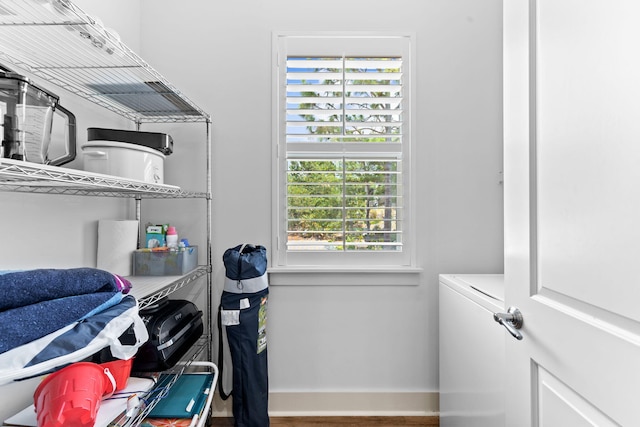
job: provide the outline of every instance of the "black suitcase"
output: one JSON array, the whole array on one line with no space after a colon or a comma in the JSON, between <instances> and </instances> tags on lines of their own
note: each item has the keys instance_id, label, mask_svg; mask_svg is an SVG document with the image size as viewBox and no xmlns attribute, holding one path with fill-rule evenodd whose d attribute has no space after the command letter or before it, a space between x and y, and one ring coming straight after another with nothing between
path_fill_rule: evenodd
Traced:
<instances>
[{"instance_id":1,"label":"black suitcase","mask_svg":"<svg viewBox=\"0 0 640 427\"><path fill-rule=\"evenodd\" d=\"M166 298L159 301L156 305L140 310L140 315L146 324L150 340L140 347L134 359L132 370L140 372L152 372L165 370L174 366L203 334L203 323L202 318L203 314L192 302L184 300L171 300Z\"/></svg>"}]
</instances>

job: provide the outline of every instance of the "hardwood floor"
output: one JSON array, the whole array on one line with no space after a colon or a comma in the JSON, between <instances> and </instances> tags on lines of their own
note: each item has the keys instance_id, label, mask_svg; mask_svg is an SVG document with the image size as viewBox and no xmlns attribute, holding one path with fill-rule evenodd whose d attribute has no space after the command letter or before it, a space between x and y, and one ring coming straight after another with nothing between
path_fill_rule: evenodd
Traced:
<instances>
[{"instance_id":1,"label":"hardwood floor","mask_svg":"<svg viewBox=\"0 0 640 427\"><path fill-rule=\"evenodd\" d=\"M419 426L428 427L439 427L439 417L403 417L369 416L347 417L319 417L272 417L270 420L270 427L335 427L369 426L376 427L408 426L413 427ZM218 426L233 427L233 418L227 418L213 417L211 421L210 425L216 427Z\"/></svg>"}]
</instances>

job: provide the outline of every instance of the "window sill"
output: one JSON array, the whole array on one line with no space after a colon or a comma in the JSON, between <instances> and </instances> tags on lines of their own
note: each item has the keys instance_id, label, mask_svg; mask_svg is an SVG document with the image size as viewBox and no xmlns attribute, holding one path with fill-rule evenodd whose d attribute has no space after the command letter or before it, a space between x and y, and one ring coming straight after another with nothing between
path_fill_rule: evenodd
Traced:
<instances>
[{"instance_id":1,"label":"window sill","mask_svg":"<svg viewBox=\"0 0 640 427\"><path fill-rule=\"evenodd\" d=\"M419 284L423 269L416 267L336 267L303 266L305 267L273 267L268 269L270 285L281 286L349 286L357 285L362 286L415 286Z\"/></svg>"}]
</instances>

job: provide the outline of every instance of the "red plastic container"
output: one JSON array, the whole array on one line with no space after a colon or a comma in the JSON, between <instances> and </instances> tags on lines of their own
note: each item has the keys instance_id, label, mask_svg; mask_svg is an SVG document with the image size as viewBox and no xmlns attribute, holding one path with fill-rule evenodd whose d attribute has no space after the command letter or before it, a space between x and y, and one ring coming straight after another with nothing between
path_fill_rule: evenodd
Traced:
<instances>
[{"instance_id":1,"label":"red plastic container","mask_svg":"<svg viewBox=\"0 0 640 427\"><path fill-rule=\"evenodd\" d=\"M115 380L108 369L97 364L89 362L79 362L68 366L48 376L37 388L34 394L34 398L38 427L90 427L94 425L97 413L102 399L113 394L116 388Z\"/></svg>"},{"instance_id":2,"label":"red plastic container","mask_svg":"<svg viewBox=\"0 0 640 427\"><path fill-rule=\"evenodd\" d=\"M115 380L116 384L116 391L121 391L126 387L131 371L133 360L133 358L123 360L118 360L102 363L100 365L101 367L109 369Z\"/></svg>"}]
</instances>

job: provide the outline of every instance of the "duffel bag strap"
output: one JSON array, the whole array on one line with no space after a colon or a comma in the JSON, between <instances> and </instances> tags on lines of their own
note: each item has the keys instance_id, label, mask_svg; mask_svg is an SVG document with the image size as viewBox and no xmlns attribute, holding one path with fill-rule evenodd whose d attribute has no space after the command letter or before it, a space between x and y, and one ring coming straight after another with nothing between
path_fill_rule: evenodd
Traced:
<instances>
[{"instance_id":1,"label":"duffel bag strap","mask_svg":"<svg viewBox=\"0 0 640 427\"><path fill-rule=\"evenodd\" d=\"M219 386L220 396L222 400L227 400L231 395L231 391L227 394L224 390L223 382L224 358L223 344L222 317L221 313L222 311L222 304L219 305L217 320L218 326L219 345L218 346L218 356L219 378Z\"/></svg>"}]
</instances>

